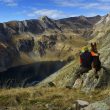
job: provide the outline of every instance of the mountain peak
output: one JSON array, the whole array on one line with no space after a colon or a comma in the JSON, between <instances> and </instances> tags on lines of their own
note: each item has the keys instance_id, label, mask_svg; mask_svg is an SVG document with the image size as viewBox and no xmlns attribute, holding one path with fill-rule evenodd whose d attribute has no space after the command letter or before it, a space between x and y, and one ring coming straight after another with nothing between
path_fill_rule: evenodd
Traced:
<instances>
[{"instance_id":1,"label":"mountain peak","mask_svg":"<svg viewBox=\"0 0 110 110\"><path fill-rule=\"evenodd\" d=\"M110 20L110 13L106 15L104 21L105 19L105 23L108 23Z\"/></svg>"},{"instance_id":2,"label":"mountain peak","mask_svg":"<svg viewBox=\"0 0 110 110\"><path fill-rule=\"evenodd\" d=\"M50 18L46 16L43 16L39 19L42 21L49 21L50 19Z\"/></svg>"},{"instance_id":3,"label":"mountain peak","mask_svg":"<svg viewBox=\"0 0 110 110\"><path fill-rule=\"evenodd\" d=\"M80 16L78 17L82 19L83 19L87 18L86 17L82 15Z\"/></svg>"},{"instance_id":4,"label":"mountain peak","mask_svg":"<svg viewBox=\"0 0 110 110\"><path fill-rule=\"evenodd\" d=\"M110 23L110 13L109 13L106 15L101 17L101 20L96 23L96 25L99 25L108 24L109 21Z\"/></svg>"},{"instance_id":5,"label":"mountain peak","mask_svg":"<svg viewBox=\"0 0 110 110\"><path fill-rule=\"evenodd\" d=\"M87 18L86 17L81 15L81 17L80 15L78 19L81 21L87 21L88 22Z\"/></svg>"},{"instance_id":6,"label":"mountain peak","mask_svg":"<svg viewBox=\"0 0 110 110\"><path fill-rule=\"evenodd\" d=\"M106 16L110 16L110 12L108 13L107 14Z\"/></svg>"}]
</instances>

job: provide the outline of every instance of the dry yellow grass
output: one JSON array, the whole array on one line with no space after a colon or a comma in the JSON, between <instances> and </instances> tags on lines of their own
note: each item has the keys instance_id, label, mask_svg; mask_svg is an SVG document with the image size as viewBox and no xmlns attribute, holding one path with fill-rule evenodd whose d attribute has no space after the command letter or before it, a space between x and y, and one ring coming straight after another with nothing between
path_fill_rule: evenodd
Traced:
<instances>
[{"instance_id":1,"label":"dry yellow grass","mask_svg":"<svg viewBox=\"0 0 110 110\"><path fill-rule=\"evenodd\" d=\"M47 104L51 104L52 106L56 107L56 110L65 110L73 104L75 100L79 99L81 100L85 100L91 102L98 101L96 100L101 100L109 96L110 96L110 94L109 89L103 91L99 90L96 91L92 93L86 94L78 90L63 88L42 88L32 87L30 88L21 88L6 90L8 89L1 89L0 92L0 108L6 108L6 106L8 110L49 110L46 107Z\"/></svg>"}]
</instances>

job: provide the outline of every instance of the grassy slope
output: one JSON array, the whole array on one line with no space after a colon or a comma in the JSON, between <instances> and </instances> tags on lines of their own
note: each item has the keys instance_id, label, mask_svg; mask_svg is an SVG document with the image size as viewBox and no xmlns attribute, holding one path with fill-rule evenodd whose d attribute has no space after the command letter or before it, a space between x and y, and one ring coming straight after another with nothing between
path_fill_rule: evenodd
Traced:
<instances>
[{"instance_id":1,"label":"grassy slope","mask_svg":"<svg viewBox=\"0 0 110 110\"><path fill-rule=\"evenodd\" d=\"M91 93L86 94L82 92L79 90L63 88L57 87L57 88L39 87L33 87L29 88L25 88L9 89L11 90L5 89L1 89L0 92L0 109L5 108L7 108L7 110L50 110L46 107L49 106L50 106L56 109L53 110L66 110L67 108L72 106L75 100L79 99L81 100L85 100L91 103L99 100L103 100L105 98L110 96L110 89L106 89L102 91L103 90L97 90ZM57 76L58 73L56 74L55 78L54 75L52 76L49 78L52 79L52 77L54 81L62 87L66 82L67 79L65 78L70 78L71 75L72 77L73 69L74 68L77 61L78 60L76 60L67 65L60 70L58 72L60 73L60 77L59 75Z\"/></svg>"},{"instance_id":2,"label":"grassy slope","mask_svg":"<svg viewBox=\"0 0 110 110\"><path fill-rule=\"evenodd\" d=\"M47 104L52 105L50 106L57 108L54 110L64 110L69 107L71 107L75 100L79 99L84 100L91 102L97 101L98 100L102 100L102 99L107 97L110 96L110 90L103 90L105 91L98 90L92 93L86 94L83 93L78 90L69 89L63 88L40 88L33 87L29 88L21 89L22 88L7 90L0 90L0 110L3 108L7 108L7 110L48 110L46 106Z\"/></svg>"},{"instance_id":3,"label":"grassy slope","mask_svg":"<svg viewBox=\"0 0 110 110\"><path fill-rule=\"evenodd\" d=\"M78 65L78 60L76 57L76 60L70 63L64 67L55 74L54 74L48 78L50 79L44 80L43 84L44 83L49 81L48 80L52 80L60 87L55 88L41 87L21 88L6 90L8 89L1 89L0 92L0 109L5 108L6 108L9 110L48 110L47 105L52 105L50 106L57 108L54 110L65 110L69 107L71 107L75 100L79 99L84 100L91 102L98 101L96 100L101 100L109 96L110 96L110 89L104 90L105 91L99 90L98 90L92 93L86 94L78 90L63 88L59 88L66 84L69 82L65 82L73 76L73 71L75 70L76 66L77 63Z\"/></svg>"},{"instance_id":4,"label":"grassy slope","mask_svg":"<svg viewBox=\"0 0 110 110\"><path fill-rule=\"evenodd\" d=\"M43 80L43 81L38 84L39 87L42 87L47 86L48 82L52 81L53 82L55 83L57 87L66 87L64 86L68 85L68 82L69 84L72 80L74 71L75 71L78 64L78 58L75 59L75 60L65 66L61 69L55 73L51 75L47 78Z\"/></svg>"}]
</instances>

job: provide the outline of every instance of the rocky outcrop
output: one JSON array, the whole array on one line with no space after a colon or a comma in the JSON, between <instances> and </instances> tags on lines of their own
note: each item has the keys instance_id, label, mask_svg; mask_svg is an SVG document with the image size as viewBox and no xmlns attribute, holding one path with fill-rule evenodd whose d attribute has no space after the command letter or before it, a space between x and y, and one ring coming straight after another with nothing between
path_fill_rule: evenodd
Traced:
<instances>
[{"instance_id":1,"label":"rocky outcrop","mask_svg":"<svg viewBox=\"0 0 110 110\"><path fill-rule=\"evenodd\" d=\"M100 101L97 101L93 103L90 103L86 101L80 100L76 100L74 104L73 103L72 107L68 107L70 108L66 110L109 110L110 109L110 105L104 100Z\"/></svg>"},{"instance_id":2,"label":"rocky outcrop","mask_svg":"<svg viewBox=\"0 0 110 110\"><path fill-rule=\"evenodd\" d=\"M110 106L103 102L96 102L89 105L89 106L83 109L80 110L109 110L110 108Z\"/></svg>"},{"instance_id":3,"label":"rocky outcrop","mask_svg":"<svg viewBox=\"0 0 110 110\"><path fill-rule=\"evenodd\" d=\"M22 39L24 38L20 39L16 42L16 47L18 51L25 52L27 53L32 51L34 47L34 38L28 39Z\"/></svg>"},{"instance_id":4,"label":"rocky outcrop","mask_svg":"<svg viewBox=\"0 0 110 110\"><path fill-rule=\"evenodd\" d=\"M88 105L87 107L83 108L83 110L109 110L110 108L110 97L109 97L105 99L100 101L97 101Z\"/></svg>"},{"instance_id":5,"label":"rocky outcrop","mask_svg":"<svg viewBox=\"0 0 110 110\"><path fill-rule=\"evenodd\" d=\"M80 77L82 78L77 79L74 84L73 87L74 88L78 88L76 89L80 88L82 91L87 92L94 91L94 89L99 88L108 87L106 86L110 85L110 72L105 69L106 68L101 68L100 72L99 70L98 72L99 78L97 78L99 79L95 78L95 73L93 69L88 72L89 73L85 73Z\"/></svg>"},{"instance_id":6,"label":"rocky outcrop","mask_svg":"<svg viewBox=\"0 0 110 110\"><path fill-rule=\"evenodd\" d=\"M55 29L59 31L61 31L57 24L55 20L51 19L46 16L44 16L40 18L40 22L42 26L45 30L48 29L46 30L51 29Z\"/></svg>"},{"instance_id":7,"label":"rocky outcrop","mask_svg":"<svg viewBox=\"0 0 110 110\"><path fill-rule=\"evenodd\" d=\"M83 109L89 105L89 102L81 100L76 100L74 104L74 109L78 110L82 110Z\"/></svg>"},{"instance_id":8,"label":"rocky outcrop","mask_svg":"<svg viewBox=\"0 0 110 110\"><path fill-rule=\"evenodd\" d=\"M12 47L10 47L10 46L6 44L0 43L0 71L6 70L9 66L13 64L13 62L15 59L15 58L19 56L19 55L16 49Z\"/></svg>"},{"instance_id":9,"label":"rocky outcrop","mask_svg":"<svg viewBox=\"0 0 110 110\"><path fill-rule=\"evenodd\" d=\"M39 51L40 56L44 56L46 54L46 50L49 49L50 49L54 47L55 49L55 45L57 41L57 35L52 35L46 36L48 35L43 35L41 41L40 39L37 43L38 53Z\"/></svg>"}]
</instances>

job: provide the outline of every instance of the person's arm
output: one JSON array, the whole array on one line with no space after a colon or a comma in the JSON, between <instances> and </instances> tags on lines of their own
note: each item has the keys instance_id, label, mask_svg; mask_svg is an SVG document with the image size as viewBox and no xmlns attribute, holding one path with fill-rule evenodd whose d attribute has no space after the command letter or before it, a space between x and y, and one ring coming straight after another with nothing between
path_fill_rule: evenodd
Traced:
<instances>
[{"instance_id":1,"label":"person's arm","mask_svg":"<svg viewBox=\"0 0 110 110\"><path fill-rule=\"evenodd\" d=\"M82 64L82 60L80 55L80 64Z\"/></svg>"}]
</instances>

